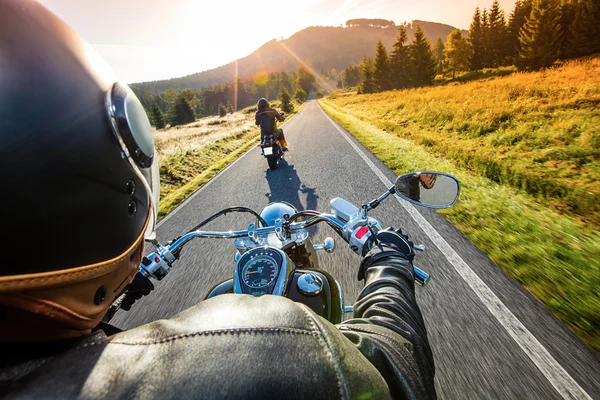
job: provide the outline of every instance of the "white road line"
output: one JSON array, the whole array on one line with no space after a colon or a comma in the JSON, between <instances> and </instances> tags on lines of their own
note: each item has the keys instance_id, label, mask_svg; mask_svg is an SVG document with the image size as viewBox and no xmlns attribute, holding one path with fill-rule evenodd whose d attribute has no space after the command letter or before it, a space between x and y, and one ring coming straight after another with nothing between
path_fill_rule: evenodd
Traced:
<instances>
[{"instance_id":1,"label":"white road line","mask_svg":"<svg viewBox=\"0 0 600 400\"><path fill-rule=\"evenodd\" d=\"M509 334L544 375L561 396L565 399L592 399L550 354L547 350L467 264L420 213L408 202L404 201L398 197L394 196L398 201L418 224L424 232L437 247L448 261L467 283L494 317L499 321ZM321 107L322 112L337 130L350 144L371 169L388 188L393 185L382 172L350 138L347 133L326 114Z\"/></svg>"},{"instance_id":2,"label":"white road line","mask_svg":"<svg viewBox=\"0 0 600 400\"><path fill-rule=\"evenodd\" d=\"M198 189L178 206L164 217L160 220L156 226L157 229L177 212L185 205L221 176L224 173L250 152L256 148L252 146L250 149L240 156L234 161ZM300 111L282 124L281 128L296 117L302 110Z\"/></svg>"}]
</instances>

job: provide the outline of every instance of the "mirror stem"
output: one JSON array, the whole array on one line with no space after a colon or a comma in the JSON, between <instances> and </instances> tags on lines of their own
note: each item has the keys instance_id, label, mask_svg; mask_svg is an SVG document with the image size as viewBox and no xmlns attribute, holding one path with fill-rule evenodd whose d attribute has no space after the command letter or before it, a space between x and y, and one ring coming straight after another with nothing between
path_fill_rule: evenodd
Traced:
<instances>
[{"instance_id":1,"label":"mirror stem","mask_svg":"<svg viewBox=\"0 0 600 400\"><path fill-rule=\"evenodd\" d=\"M395 194L395 190L394 186L392 186L386 192L376 199L371 201L367 206L367 210L370 210L375 208L385 199L391 194Z\"/></svg>"}]
</instances>

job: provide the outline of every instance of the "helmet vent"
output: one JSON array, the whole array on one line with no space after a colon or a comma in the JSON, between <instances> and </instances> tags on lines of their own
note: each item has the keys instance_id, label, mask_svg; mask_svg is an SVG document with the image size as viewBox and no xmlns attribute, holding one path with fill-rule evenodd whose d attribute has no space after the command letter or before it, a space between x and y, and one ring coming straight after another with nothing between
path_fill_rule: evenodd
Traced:
<instances>
[{"instance_id":1,"label":"helmet vent","mask_svg":"<svg viewBox=\"0 0 600 400\"><path fill-rule=\"evenodd\" d=\"M103 286L101 286L96 292L94 298L94 303L97 305L99 305L105 300L106 296L106 288Z\"/></svg>"},{"instance_id":2,"label":"helmet vent","mask_svg":"<svg viewBox=\"0 0 600 400\"><path fill-rule=\"evenodd\" d=\"M135 183L131 178L126 184L126 192L130 197L134 195L136 187L135 188Z\"/></svg>"},{"instance_id":3,"label":"helmet vent","mask_svg":"<svg viewBox=\"0 0 600 400\"><path fill-rule=\"evenodd\" d=\"M135 201L133 200L129 202L128 207L128 212L130 216L133 216L137 211L137 205Z\"/></svg>"}]
</instances>

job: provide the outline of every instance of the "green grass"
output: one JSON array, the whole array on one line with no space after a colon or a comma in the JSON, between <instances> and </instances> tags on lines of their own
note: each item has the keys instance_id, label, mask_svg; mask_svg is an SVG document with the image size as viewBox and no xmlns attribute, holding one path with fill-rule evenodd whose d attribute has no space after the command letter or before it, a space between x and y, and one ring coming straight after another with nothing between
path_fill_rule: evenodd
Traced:
<instances>
[{"instance_id":1,"label":"green grass","mask_svg":"<svg viewBox=\"0 0 600 400\"><path fill-rule=\"evenodd\" d=\"M227 121L221 120L214 120L216 121L211 121L206 124L210 126L219 125L226 122Z\"/></svg>"},{"instance_id":2,"label":"green grass","mask_svg":"<svg viewBox=\"0 0 600 400\"><path fill-rule=\"evenodd\" d=\"M326 112L353 135L390 168L398 174L416 170L438 170L448 172L458 177L461 182L461 197L454 207L440 212L496 263L518 281L570 327L592 348L600 351L600 234L592 227L549 208L521 190L506 184L500 184L471 169L459 160L449 157L427 142L429 135L424 133L422 137L401 134L353 115L359 115L359 107L368 115L385 113L371 104L364 96L351 96L354 106L348 111L327 98L319 101ZM357 106L360 97L364 99L361 106Z\"/></svg>"}]
</instances>

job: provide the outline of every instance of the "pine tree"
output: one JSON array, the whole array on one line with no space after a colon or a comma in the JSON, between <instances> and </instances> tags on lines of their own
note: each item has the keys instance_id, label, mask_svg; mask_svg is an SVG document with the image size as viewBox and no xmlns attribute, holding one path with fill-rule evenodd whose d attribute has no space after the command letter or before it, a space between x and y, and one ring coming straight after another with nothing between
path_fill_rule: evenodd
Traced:
<instances>
[{"instance_id":1,"label":"pine tree","mask_svg":"<svg viewBox=\"0 0 600 400\"><path fill-rule=\"evenodd\" d=\"M482 32L483 43L482 64L482 68L489 68L491 65L490 37L489 20L489 16L488 12L484 7L482 14L481 20Z\"/></svg>"},{"instance_id":2,"label":"pine tree","mask_svg":"<svg viewBox=\"0 0 600 400\"><path fill-rule=\"evenodd\" d=\"M471 65L471 59L473 51L470 43L466 39L462 37L460 30L454 30L448 35L445 52L447 65L448 70L452 72L453 80L455 76L456 71L467 71Z\"/></svg>"},{"instance_id":3,"label":"pine tree","mask_svg":"<svg viewBox=\"0 0 600 400\"><path fill-rule=\"evenodd\" d=\"M399 26L399 33L396 41L393 46L394 50L392 51L390 63L391 65L391 82L394 88L399 89L410 87L409 68L410 62L409 47L405 43L409 40L404 26Z\"/></svg>"},{"instance_id":4,"label":"pine tree","mask_svg":"<svg viewBox=\"0 0 600 400\"><path fill-rule=\"evenodd\" d=\"M441 37L438 37L434 48L434 52L438 66L437 69L437 74L441 74L443 71L445 57L444 53L445 47Z\"/></svg>"},{"instance_id":5,"label":"pine tree","mask_svg":"<svg viewBox=\"0 0 600 400\"><path fill-rule=\"evenodd\" d=\"M313 87L313 85L316 81L316 77L309 69L302 65L296 70L296 87L303 89L304 92L309 93Z\"/></svg>"},{"instance_id":6,"label":"pine tree","mask_svg":"<svg viewBox=\"0 0 600 400\"><path fill-rule=\"evenodd\" d=\"M508 45L508 58L514 63L515 63L520 51L520 46L519 37L520 31L524 24L527 17L531 12L532 4L532 0L518 0L515 4L515 6L509 18L508 27L508 37L507 41Z\"/></svg>"},{"instance_id":7,"label":"pine tree","mask_svg":"<svg viewBox=\"0 0 600 400\"><path fill-rule=\"evenodd\" d=\"M284 85L280 85L279 96L279 100L281 101L281 105L282 111L288 113L292 111L293 109L290 96Z\"/></svg>"},{"instance_id":8,"label":"pine tree","mask_svg":"<svg viewBox=\"0 0 600 400\"><path fill-rule=\"evenodd\" d=\"M218 112L220 117L225 117L227 113L227 109L226 108L223 104L219 104L218 108Z\"/></svg>"},{"instance_id":9,"label":"pine tree","mask_svg":"<svg viewBox=\"0 0 600 400\"><path fill-rule=\"evenodd\" d=\"M388 90L392 88L390 81L391 76L390 67L390 62L389 57L387 51L383 45L381 41L378 41L376 49L376 53L374 61L373 70L373 75L374 91L377 92Z\"/></svg>"},{"instance_id":10,"label":"pine tree","mask_svg":"<svg viewBox=\"0 0 600 400\"><path fill-rule=\"evenodd\" d=\"M559 6L559 22L560 28L558 45L559 49L559 59L566 59L576 56L576 51L573 45L573 22L576 16L576 2L568 0L564 0Z\"/></svg>"},{"instance_id":11,"label":"pine tree","mask_svg":"<svg viewBox=\"0 0 600 400\"><path fill-rule=\"evenodd\" d=\"M504 11L500 7L498 0L494 0L492 7L488 15L488 34L487 51L489 55L489 59L490 67L497 67L506 64L507 54L507 31Z\"/></svg>"},{"instance_id":12,"label":"pine tree","mask_svg":"<svg viewBox=\"0 0 600 400\"><path fill-rule=\"evenodd\" d=\"M186 98L186 96L183 92L178 95L176 99L170 108L168 114L168 120L172 126L184 124L189 123L195 121L196 116L193 107L191 106Z\"/></svg>"},{"instance_id":13,"label":"pine tree","mask_svg":"<svg viewBox=\"0 0 600 400\"><path fill-rule=\"evenodd\" d=\"M597 0L578 0L575 9L575 18L572 27L572 34L573 36L572 43L575 55L589 55L600 51L600 5Z\"/></svg>"},{"instance_id":14,"label":"pine tree","mask_svg":"<svg viewBox=\"0 0 600 400\"><path fill-rule=\"evenodd\" d=\"M469 39L471 43L473 50L473 55L471 61L471 70L478 70L483 67L484 47L483 35L482 20L480 9L477 7L474 14L473 19L470 26L469 33Z\"/></svg>"},{"instance_id":15,"label":"pine tree","mask_svg":"<svg viewBox=\"0 0 600 400\"><path fill-rule=\"evenodd\" d=\"M151 119L154 125L157 129L161 129L165 127L166 126L165 119L164 115L160 109L156 101L153 101L151 107Z\"/></svg>"},{"instance_id":16,"label":"pine tree","mask_svg":"<svg viewBox=\"0 0 600 400\"><path fill-rule=\"evenodd\" d=\"M365 56L360 66L361 72L361 77L359 87L359 93L373 93L374 89L373 76L373 70L372 61L370 57Z\"/></svg>"},{"instance_id":17,"label":"pine tree","mask_svg":"<svg viewBox=\"0 0 600 400\"><path fill-rule=\"evenodd\" d=\"M278 74L278 80L280 81L280 85L283 85L289 94L292 90L292 81L290 77L287 72L283 71Z\"/></svg>"},{"instance_id":18,"label":"pine tree","mask_svg":"<svg viewBox=\"0 0 600 400\"><path fill-rule=\"evenodd\" d=\"M308 95L307 94L301 87L297 88L294 94L294 99L300 103L304 103L307 99Z\"/></svg>"},{"instance_id":19,"label":"pine tree","mask_svg":"<svg viewBox=\"0 0 600 400\"><path fill-rule=\"evenodd\" d=\"M433 81L436 75L437 69L437 64L429 42L420 26L417 27L414 32L413 42L409 45L410 53L410 75L412 83L416 86L421 86L430 85Z\"/></svg>"},{"instance_id":20,"label":"pine tree","mask_svg":"<svg viewBox=\"0 0 600 400\"><path fill-rule=\"evenodd\" d=\"M342 76L342 87L347 88L354 87L358 85L360 81L360 70L358 66L354 66L350 65L343 71Z\"/></svg>"},{"instance_id":21,"label":"pine tree","mask_svg":"<svg viewBox=\"0 0 600 400\"><path fill-rule=\"evenodd\" d=\"M350 64L347 68L342 71L341 76L341 81L342 87L347 88L353 87L357 85L360 80L360 72L358 68Z\"/></svg>"},{"instance_id":22,"label":"pine tree","mask_svg":"<svg viewBox=\"0 0 600 400\"><path fill-rule=\"evenodd\" d=\"M522 70L536 70L546 67L550 67L558 57L558 45L560 29L559 17L554 0L535 0L533 4L531 12L520 32L519 39L521 48L517 62L517 67Z\"/></svg>"}]
</instances>

